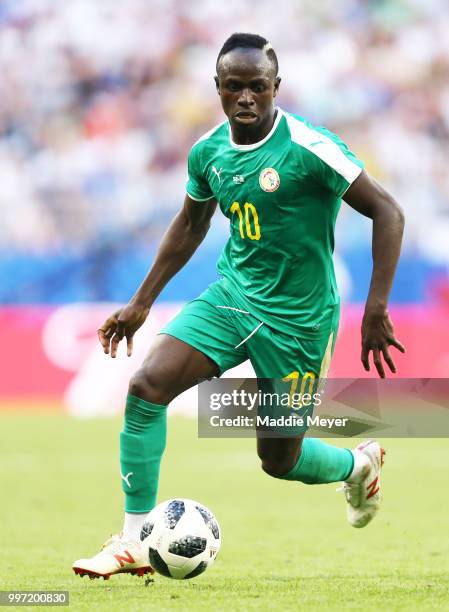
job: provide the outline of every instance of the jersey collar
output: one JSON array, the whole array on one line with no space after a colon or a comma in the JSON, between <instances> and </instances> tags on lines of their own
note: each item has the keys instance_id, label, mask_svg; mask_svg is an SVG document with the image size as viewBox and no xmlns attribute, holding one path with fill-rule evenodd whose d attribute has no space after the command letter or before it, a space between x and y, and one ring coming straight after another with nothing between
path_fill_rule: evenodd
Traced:
<instances>
[{"instance_id":1,"label":"jersey collar","mask_svg":"<svg viewBox=\"0 0 449 612\"><path fill-rule=\"evenodd\" d=\"M228 124L230 145L234 148L243 151L250 151L256 149L260 147L268 141L272 136L276 130L283 115L282 109L278 107L274 107L277 112L275 121L269 133L261 140L255 143L249 144L238 144L233 141L231 128L229 122Z\"/></svg>"}]
</instances>

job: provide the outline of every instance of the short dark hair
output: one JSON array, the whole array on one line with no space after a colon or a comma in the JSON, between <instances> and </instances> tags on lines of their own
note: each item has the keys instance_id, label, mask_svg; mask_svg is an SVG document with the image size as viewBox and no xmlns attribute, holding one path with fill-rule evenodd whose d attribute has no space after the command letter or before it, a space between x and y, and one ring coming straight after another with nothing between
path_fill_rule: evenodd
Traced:
<instances>
[{"instance_id":1,"label":"short dark hair","mask_svg":"<svg viewBox=\"0 0 449 612\"><path fill-rule=\"evenodd\" d=\"M278 60L275 52L268 40L262 36L256 34L246 33L234 33L224 43L218 55L216 63L216 69L218 73L219 62L222 56L237 48L252 48L265 50L268 57L272 63L275 71L276 76L278 73Z\"/></svg>"}]
</instances>

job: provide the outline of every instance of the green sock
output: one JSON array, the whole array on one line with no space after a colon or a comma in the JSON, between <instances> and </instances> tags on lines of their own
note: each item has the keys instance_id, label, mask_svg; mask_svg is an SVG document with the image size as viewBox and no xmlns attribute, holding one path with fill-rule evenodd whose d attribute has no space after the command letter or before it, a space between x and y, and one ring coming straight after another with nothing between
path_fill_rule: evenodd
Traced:
<instances>
[{"instance_id":1,"label":"green sock","mask_svg":"<svg viewBox=\"0 0 449 612\"><path fill-rule=\"evenodd\" d=\"M339 448L325 443L321 440L313 438L305 438L302 444L302 448L300 456L295 466L286 474L282 478L286 480L291 480L300 481L307 484L318 484L323 483L338 482L346 480L352 472L354 464L354 457L352 452L348 449Z\"/></svg>"},{"instance_id":2,"label":"green sock","mask_svg":"<svg viewBox=\"0 0 449 612\"><path fill-rule=\"evenodd\" d=\"M122 488L125 494L125 511L132 513L141 513L150 511L156 504L160 465L166 442L166 406L151 403L131 395L127 396L123 430L120 435L120 461L122 484Z\"/></svg>"}]
</instances>

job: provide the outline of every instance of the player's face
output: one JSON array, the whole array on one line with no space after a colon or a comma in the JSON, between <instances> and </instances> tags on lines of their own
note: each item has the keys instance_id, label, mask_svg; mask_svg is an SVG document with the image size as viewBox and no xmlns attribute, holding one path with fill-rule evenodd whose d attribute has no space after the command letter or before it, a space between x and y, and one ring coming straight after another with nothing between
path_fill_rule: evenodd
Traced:
<instances>
[{"instance_id":1,"label":"player's face","mask_svg":"<svg viewBox=\"0 0 449 612\"><path fill-rule=\"evenodd\" d=\"M215 80L223 109L232 126L240 130L247 128L251 131L257 130L272 120L274 109L274 99L278 91L280 80L275 74L273 65L265 51L257 49L235 49L222 57L219 62L218 75Z\"/></svg>"}]
</instances>

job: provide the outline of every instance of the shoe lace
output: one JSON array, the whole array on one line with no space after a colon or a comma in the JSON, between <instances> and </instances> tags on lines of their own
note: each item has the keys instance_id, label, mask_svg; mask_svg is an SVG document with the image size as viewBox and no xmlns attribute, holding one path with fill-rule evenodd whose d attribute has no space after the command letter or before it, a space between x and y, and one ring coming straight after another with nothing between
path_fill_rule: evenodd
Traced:
<instances>
[{"instance_id":1,"label":"shoe lace","mask_svg":"<svg viewBox=\"0 0 449 612\"><path fill-rule=\"evenodd\" d=\"M361 485L358 483L352 483L344 482L340 487L336 489L336 491L345 495L346 501L354 507L358 507L360 505L361 493Z\"/></svg>"},{"instance_id":2,"label":"shoe lace","mask_svg":"<svg viewBox=\"0 0 449 612\"><path fill-rule=\"evenodd\" d=\"M125 540L121 534L115 534L110 537L104 544L100 552L103 553L112 554L120 552L125 547L132 542Z\"/></svg>"}]
</instances>

